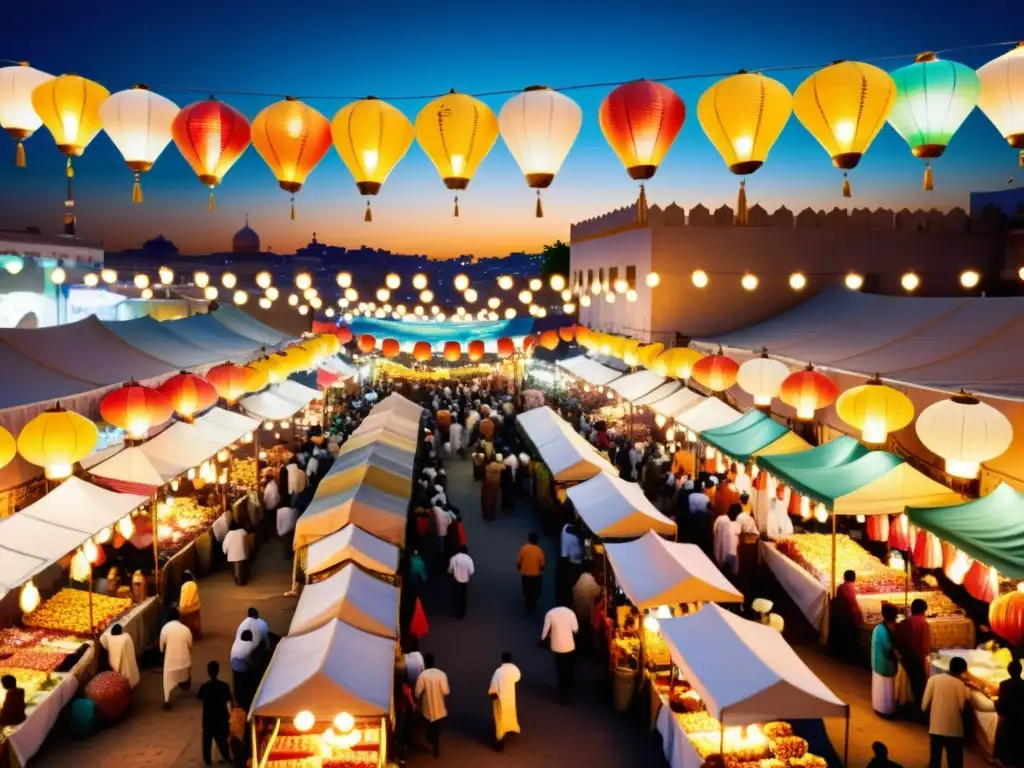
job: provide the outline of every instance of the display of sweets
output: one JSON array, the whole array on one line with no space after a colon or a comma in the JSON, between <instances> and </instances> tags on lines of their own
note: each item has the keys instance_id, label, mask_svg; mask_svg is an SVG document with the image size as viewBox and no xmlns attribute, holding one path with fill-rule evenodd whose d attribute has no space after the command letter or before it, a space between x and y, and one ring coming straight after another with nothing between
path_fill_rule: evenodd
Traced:
<instances>
[{"instance_id":1,"label":"display of sweets","mask_svg":"<svg viewBox=\"0 0 1024 768\"><path fill-rule=\"evenodd\" d=\"M87 635L105 630L112 622L132 607L131 598L117 598L93 593L92 598L92 622L90 626L90 594L83 590L64 588L23 618L23 623L28 627L51 630L57 630L78 635Z\"/></svg>"},{"instance_id":2,"label":"display of sweets","mask_svg":"<svg viewBox=\"0 0 1024 768\"><path fill-rule=\"evenodd\" d=\"M257 482L256 463L256 459L236 459L231 460L229 476L232 483L236 485L251 487L255 487Z\"/></svg>"},{"instance_id":3,"label":"display of sweets","mask_svg":"<svg viewBox=\"0 0 1024 768\"><path fill-rule=\"evenodd\" d=\"M922 592L915 592L913 596L916 599L924 599L927 604L926 616L930 618L941 618L962 615L963 611L957 604L944 593L938 590ZM878 603L878 612L864 610L864 619L867 624L881 624L882 618L880 611L881 603ZM904 612L905 608L903 599L896 599L886 602L893 602L899 612Z\"/></svg>"},{"instance_id":4,"label":"display of sweets","mask_svg":"<svg viewBox=\"0 0 1024 768\"><path fill-rule=\"evenodd\" d=\"M0 668L14 668L37 671L44 674L57 670L69 655L63 651L38 648L31 648L17 651L10 656L0 660Z\"/></svg>"},{"instance_id":5,"label":"display of sweets","mask_svg":"<svg viewBox=\"0 0 1024 768\"><path fill-rule=\"evenodd\" d=\"M776 758L783 761L787 761L791 759L803 757L808 751L808 742L802 738L795 736L785 736L770 740L771 751Z\"/></svg>"},{"instance_id":6,"label":"display of sweets","mask_svg":"<svg viewBox=\"0 0 1024 768\"><path fill-rule=\"evenodd\" d=\"M169 502L165 501L158 505L158 524L157 529L159 546L162 555L173 554L208 530L222 513L219 508L204 505L189 497L177 497Z\"/></svg>"},{"instance_id":7,"label":"display of sweets","mask_svg":"<svg viewBox=\"0 0 1024 768\"><path fill-rule=\"evenodd\" d=\"M677 714L676 717L684 733L711 733L719 727L718 721L705 711L697 712Z\"/></svg>"},{"instance_id":8,"label":"display of sweets","mask_svg":"<svg viewBox=\"0 0 1024 768\"><path fill-rule=\"evenodd\" d=\"M855 588L858 593L870 594L903 592L907 583L904 571L890 568L846 535L836 534L836 568L837 580L841 580L845 570L853 570L856 574ZM820 583L827 587L831 585L832 534L800 533L778 540L776 545L779 552L788 557L814 576Z\"/></svg>"}]
</instances>

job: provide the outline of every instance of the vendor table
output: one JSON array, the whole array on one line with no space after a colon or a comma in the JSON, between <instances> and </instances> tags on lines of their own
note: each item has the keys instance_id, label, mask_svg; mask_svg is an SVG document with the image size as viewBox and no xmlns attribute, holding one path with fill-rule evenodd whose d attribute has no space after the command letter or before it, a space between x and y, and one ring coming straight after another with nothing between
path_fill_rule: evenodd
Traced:
<instances>
[{"instance_id":1,"label":"vendor table","mask_svg":"<svg viewBox=\"0 0 1024 768\"><path fill-rule=\"evenodd\" d=\"M216 544L212 529L204 532L161 565L160 576L160 595L167 595L167 589L173 585L175 598L183 576L185 570L192 570L196 576L202 575L211 569L214 545ZM226 513L213 525L216 525L231 513Z\"/></svg>"},{"instance_id":2,"label":"vendor table","mask_svg":"<svg viewBox=\"0 0 1024 768\"><path fill-rule=\"evenodd\" d=\"M671 768L699 768L703 763L695 748L686 735L666 699L656 692L654 686L649 683L647 687L651 690L652 704L652 712L658 707L654 716L654 729L658 732L662 739L664 755Z\"/></svg>"},{"instance_id":3,"label":"vendor table","mask_svg":"<svg viewBox=\"0 0 1024 768\"><path fill-rule=\"evenodd\" d=\"M977 744L984 750L984 754L989 757L993 754L998 718L993 701L983 692L971 687L969 691L969 705L972 713L971 718L974 724L974 734ZM968 663L968 676L976 659L992 656L991 652L977 650L958 649L947 650L940 654L933 654L931 661L932 674L948 673L949 659L956 655L962 656Z\"/></svg>"}]
</instances>

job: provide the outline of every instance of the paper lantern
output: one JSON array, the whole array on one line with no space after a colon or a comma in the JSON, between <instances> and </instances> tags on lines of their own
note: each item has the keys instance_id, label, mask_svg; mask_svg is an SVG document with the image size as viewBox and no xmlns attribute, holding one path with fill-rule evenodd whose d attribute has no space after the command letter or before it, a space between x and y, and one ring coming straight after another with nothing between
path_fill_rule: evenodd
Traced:
<instances>
[{"instance_id":1,"label":"paper lantern","mask_svg":"<svg viewBox=\"0 0 1024 768\"><path fill-rule=\"evenodd\" d=\"M69 569L70 573L70 578L75 581L84 582L88 580L92 570L92 566L84 553L80 548L72 557Z\"/></svg>"},{"instance_id":2,"label":"paper lantern","mask_svg":"<svg viewBox=\"0 0 1024 768\"><path fill-rule=\"evenodd\" d=\"M876 376L864 384L850 389L842 393L836 401L836 412L841 420L860 431L864 442L871 444L881 444L887 441L889 433L900 430L910 424L914 415L913 404L907 396L886 385Z\"/></svg>"},{"instance_id":3,"label":"paper lantern","mask_svg":"<svg viewBox=\"0 0 1024 768\"><path fill-rule=\"evenodd\" d=\"M415 125L417 141L433 163L448 189L457 191L466 189L480 164L494 145L499 133L497 118L486 104L470 96L453 91L428 103L418 114ZM455 199L454 215L459 216L457 195Z\"/></svg>"},{"instance_id":4,"label":"paper lantern","mask_svg":"<svg viewBox=\"0 0 1024 768\"><path fill-rule=\"evenodd\" d=\"M790 374L788 367L780 362L769 358L767 350L763 349L760 356L746 361L740 366L737 372L737 382L740 388L752 395L755 406L765 407L770 405L772 399L778 394L783 383Z\"/></svg>"},{"instance_id":5,"label":"paper lantern","mask_svg":"<svg viewBox=\"0 0 1024 768\"><path fill-rule=\"evenodd\" d=\"M359 337L357 345L361 353L368 354L372 353L376 344L375 338L369 334L364 334Z\"/></svg>"},{"instance_id":6,"label":"paper lantern","mask_svg":"<svg viewBox=\"0 0 1024 768\"><path fill-rule=\"evenodd\" d=\"M739 175L751 174L761 167L786 124L792 111L792 95L780 82L763 75L741 72L718 82L705 91L698 102L697 115L702 128L732 173ZM736 222L740 224L747 224L745 182L741 181Z\"/></svg>"},{"instance_id":7,"label":"paper lantern","mask_svg":"<svg viewBox=\"0 0 1024 768\"><path fill-rule=\"evenodd\" d=\"M794 112L802 124L819 142L830 156L835 167L844 170L843 195L849 197L850 193L847 171L857 166L866 151L885 123L895 101L896 87L890 75L880 68L861 62L839 61L812 74L797 88L794 98Z\"/></svg>"},{"instance_id":8,"label":"paper lantern","mask_svg":"<svg viewBox=\"0 0 1024 768\"><path fill-rule=\"evenodd\" d=\"M891 549L906 551L911 549L910 533L909 528L909 521L905 513L901 513L894 518L889 526L888 545Z\"/></svg>"},{"instance_id":9,"label":"paper lantern","mask_svg":"<svg viewBox=\"0 0 1024 768\"><path fill-rule=\"evenodd\" d=\"M924 569L937 569L943 566L943 555L940 540L931 532L919 530L916 537L916 541L913 552L913 562L916 567Z\"/></svg>"},{"instance_id":10,"label":"paper lantern","mask_svg":"<svg viewBox=\"0 0 1024 768\"><path fill-rule=\"evenodd\" d=\"M218 399L218 392L207 380L200 376L182 371L178 374L162 382L158 388L170 401L176 413L184 420L191 421L195 414L200 413L215 405Z\"/></svg>"},{"instance_id":11,"label":"paper lantern","mask_svg":"<svg viewBox=\"0 0 1024 768\"><path fill-rule=\"evenodd\" d=\"M546 330L541 332L538 341L541 346L548 350L552 350L556 349L559 343L559 337L557 331L553 330Z\"/></svg>"},{"instance_id":12,"label":"paper lantern","mask_svg":"<svg viewBox=\"0 0 1024 768\"><path fill-rule=\"evenodd\" d=\"M16 167L26 167L26 158L23 142L33 134L44 123L33 107L32 94L37 87L53 79L52 75L30 67L26 61L19 65L0 68L0 126L17 142L16 153Z\"/></svg>"},{"instance_id":13,"label":"paper lantern","mask_svg":"<svg viewBox=\"0 0 1024 768\"><path fill-rule=\"evenodd\" d=\"M149 90L145 85L136 85L132 88L114 93L101 104L99 112L102 126L124 159L129 169L134 173L133 202L140 203L143 199L140 178L141 173L148 172L171 140L173 122L180 109L174 102Z\"/></svg>"},{"instance_id":14,"label":"paper lantern","mask_svg":"<svg viewBox=\"0 0 1024 768\"><path fill-rule=\"evenodd\" d=\"M989 625L992 631L1014 647L1020 646L1024 638L1024 592L1019 588L999 596L991 604L989 608Z\"/></svg>"},{"instance_id":15,"label":"paper lantern","mask_svg":"<svg viewBox=\"0 0 1024 768\"><path fill-rule=\"evenodd\" d=\"M468 343L467 351L468 357L471 362L477 362L483 359L485 352L485 343L481 340L473 340Z\"/></svg>"},{"instance_id":16,"label":"paper lantern","mask_svg":"<svg viewBox=\"0 0 1024 768\"><path fill-rule=\"evenodd\" d=\"M683 100L668 86L647 80L638 80L617 87L606 96L599 108L599 123L605 138L622 163L631 179L642 180L652 178L681 129L685 119L685 106Z\"/></svg>"},{"instance_id":17,"label":"paper lantern","mask_svg":"<svg viewBox=\"0 0 1024 768\"><path fill-rule=\"evenodd\" d=\"M978 106L1012 147L1018 149L1024 149L1024 43L1020 43L1017 47L1005 53L981 67L977 72L980 83ZM1024 165L1024 154L1019 161Z\"/></svg>"},{"instance_id":18,"label":"paper lantern","mask_svg":"<svg viewBox=\"0 0 1024 768\"><path fill-rule=\"evenodd\" d=\"M183 108L175 118L172 127L172 137L177 147L200 181L210 189L209 208L215 210L214 187L220 184L224 176L249 146L251 135L249 122L242 113L230 106L211 97Z\"/></svg>"},{"instance_id":19,"label":"paper lantern","mask_svg":"<svg viewBox=\"0 0 1024 768\"><path fill-rule=\"evenodd\" d=\"M253 121L251 135L253 145L276 178L280 187L291 195L291 218L295 219L294 196L299 191L311 172L327 153L331 145L331 124L321 113L294 97L288 97L263 109Z\"/></svg>"},{"instance_id":20,"label":"paper lantern","mask_svg":"<svg viewBox=\"0 0 1024 768\"><path fill-rule=\"evenodd\" d=\"M979 561L974 561L968 571L964 581L964 587L969 595L983 602L993 602L999 594L999 588L998 573L995 568L984 564Z\"/></svg>"},{"instance_id":21,"label":"paper lantern","mask_svg":"<svg viewBox=\"0 0 1024 768\"><path fill-rule=\"evenodd\" d=\"M101 129L100 107L110 94L108 90L100 84L73 74L64 74L41 83L32 91L32 107L53 137L59 151L68 157L68 171L70 176L71 157L81 156L88 145Z\"/></svg>"},{"instance_id":22,"label":"paper lantern","mask_svg":"<svg viewBox=\"0 0 1024 768\"><path fill-rule=\"evenodd\" d=\"M208 370L206 374L206 379L216 390L219 396L229 404L233 404L249 391L247 384L252 370L244 366L228 362L216 366Z\"/></svg>"},{"instance_id":23,"label":"paper lantern","mask_svg":"<svg viewBox=\"0 0 1024 768\"><path fill-rule=\"evenodd\" d=\"M413 349L413 359L421 363L429 361L432 356L432 348L429 342L421 340L415 343Z\"/></svg>"},{"instance_id":24,"label":"paper lantern","mask_svg":"<svg viewBox=\"0 0 1024 768\"><path fill-rule=\"evenodd\" d=\"M925 160L926 166L923 186L926 191L934 188L930 161L942 155L952 137L977 104L980 91L980 81L973 69L957 62L939 60L929 51L918 56L914 63L894 71L891 75L896 85L896 97L887 121L908 144L914 156Z\"/></svg>"},{"instance_id":25,"label":"paper lantern","mask_svg":"<svg viewBox=\"0 0 1024 768\"><path fill-rule=\"evenodd\" d=\"M340 344L344 345L350 343L354 337L350 327L344 325L338 327L335 334L339 340Z\"/></svg>"},{"instance_id":26,"label":"paper lantern","mask_svg":"<svg viewBox=\"0 0 1024 768\"><path fill-rule=\"evenodd\" d=\"M544 86L532 86L504 103L498 118L501 135L524 175L529 187L537 189L536 217L543 217L539 190L549 187L568 154L579 132L582 122L582 110L571 98Z\"/></svg>"},{"instance_id":27,"label":"paper lantern","mask_svg":"<svg viewBox=\"0 0 1024 768\"><path fill-rule=\"evenodd\" d=\"M664 352L665 348L664 344L659 343L647 344L641 347L638 354L640 364L649 369L653 369L656 363L657 358Z\"/></svg>"},{"instance_id":28,"label":"paper lantern","mask_svg":"<svg viewBox=\"0 0 1024 768\"><path fill-rule=\"evenodd\" d=\"M19 595L19 607L22 612L26 614L30 613L38 607L41 601L41 597L38 589L32 580L29 580L22 588Z\"/></svg>"},{"instance_id":29,"label":"paper lantern","mask_svg":"<svg viewBox=\"0 0 1024 768\"><path fill-rule=\"evenodd\" d=\"M511 357L515 352L515 346L513 340L508 337L502 337L497 340L497 353L499 357L505 359Z\"/></svg>"},{"instance_id":30,"label":"paper lantern","mask_svg":"<svg viewBox=\"0 0 1024 768\"><path fill-rule=\"evenodd\" d=\"M106 394L100 402L100 415L107 422L126 431L127 437L137 439L144 437L149 429L164 423L170 418L173 412L173 407L169 399L158 390L138 384L132 381Z\"/></svg>"},{"instance_id":31,"label":"paper lantern","mask_svg":"<svg viewBox=\"0 0 1024 768\"><path fill-rule=\"evenodd\" d=\"M888 542L890 529L888 515L882 514L880 515L872 515L866 518L866 533L869 540L877 542Z\"/></svg>"},{"instance_id":32,"label":"paper lantern","mask_svg":"<svg viewBox=\"0 0 1024 768\"><path fill-rule=\"evenodd\" d=\"M99 434L95 424L83 416L63 408L57 403L54 407L36 416L23 427L17 439L18 452L29 463L43 467L48 479L62 479L70 475L75 464L93 452L99 439Z\"/></svg>"},{"instance_id":33,"label":"paper lantern","mask_svg":"<svg viewBox=\"0 0 1024 768\"><path fill-rule=\"evenodd\" d=\"M341 351L341 342L336 333L332 332L330 333L321 333L320 338L323 343L325 357L336 355Z\"/></svg>"},{"instance_id":34,"label":"paper lantern","mask_svg":"<svg viewBox=\"0 0 1024 768\"><path fill-rule=\"evenodd\" d=\"M713 392L724 392L735 384L738 376L739 366L733 359L725 355L720 347L716 354L707 356L696 362L691 373L692 378L700 384Z\"/></svg>"},{"instance_id":35,"label":"paper lantern","mask_svg":"<svg viewBox=\"0 0 1024 768\"><path fill-rule=\"evenodd\" d=\"M954 477L972 479L978 476L981 464L1002 455L1013 443L1013 429L1009 420L998 410L961 390L951 398L934 403L923 410L916 420L916 432L923 445L944 460L946 472Z\"/></svg>"},{"instance_id":36,"label":"paper lantern","mask_svg":"<svg viewBox=\"0 0 1024 768\"><path fill-rule=\"evenodd\" d=\"M386 358L391 359L397 357L400 352L400 345L397 339L391 338L387 338L382 341L381 348L382 355Z\"/></svg>"},{"instance_id":37,"label":"paper lantern","mask_svg":"<svg viewBox=\"0 0 1024 768\"><path fill-rule=\"evenodd\" d=\"M575 337L575 326L568 326L558 328L558 334L561 339L567 343L571 343Z\"/></svg>"},{"instance_id":38,"label":"paper lantern","mask_svg":"<svg viewBox=\"0 0 1024 768\"><path fill-rule=\"evenodd\" d=\"M371 96L347 105L338 111L331 122L331 134L337 151L355 181L360 193L365 196L377 195L389 175L411 146L415 133L413 125L401 111L384 101ZM372 221L370 204L368 200L365 221Z\"/></svg>"},{"instance_id":39,"label":"paper lantern","mask_svg":"<svg viewBox=\"0 0 1024 768\"><path fill-rule=\"evenodd\" d=\"M816 370L809 364L806 369L789 374L783 382L779 392L779 399L796 410L797 418L804 421L813 420L815 412L834 403L838 396L838 387L832 379Z\"/></svg>"},{"instance_id":40,"label":"paper lantern","mask_svg":"<svg viewBox=\"0 0 1024 768\"><path fill-rule=\"evenodd\" d=\"M693 349L686 347L676 347L667 349L658 356L654 361L653 371L659 375L673 377L684 381L690 377L695 363L702 359L703 354Z\"/></svg>"},{"instance_id":41,"label":"paper lantern","mask_svg":"<svg viewBox=\"0 0 1024 768\"><path fill-rule=\"evenodd\" d=\"M10 463L17 454L17 442L11 433L0 425L0 470Z\"/></svg>"},{"instance_id":42,"label":"paper lantern","mask_svg":"<svg viewBox=\"0 0 1024 768\"><path fill-rule=\"evenodd\" d=\"M259 392L267 386L270 382L270 370L265 359L261 361L255 361L245 366L247 373L245 383L246 392L251 393Z\"/></svg>"},{"instance_id":43,"label":"paper lantern","mask_svg":"<svg viewBox=\"0 0 1024 768\"><path fill-rule=\"evenodd\" d=\"M458 341L448 341L444 343L443 350L444 359L449 362L455 362L459 360L461 356L461 347Z\"/></svg>"},{"instance_id":44,"label":"paper lantern","mask_svg":"<svg viewBox=\"0 0 1024 768\"><path fill-rule=\"evenodd\" d=\"M522 341L522 349L525 354L529 355L536 345L538 340L536 335L531 334L524 337Z\"/></svg>"}]
</instances>

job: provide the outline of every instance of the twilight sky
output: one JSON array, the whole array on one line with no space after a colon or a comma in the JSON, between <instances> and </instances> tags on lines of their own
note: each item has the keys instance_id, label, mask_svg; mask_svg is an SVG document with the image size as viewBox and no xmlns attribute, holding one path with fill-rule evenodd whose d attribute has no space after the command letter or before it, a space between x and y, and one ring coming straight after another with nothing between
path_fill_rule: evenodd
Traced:
<instances>
[{"instance_id":1,"label":"twilight sky","mask_svg":"<svg viewBox=\"0 0 1024 768\"><path fill-rule=\"evenodd\" d=\"M864 0L856 5L795 0L685 3L674 0L653 0L640 4L524 0L507 4L450 0L444 4L226 1L189 5L101 0L91 5L58 1L21 4L0 26L0 59L23 60L54 74L74 72L98 81L114 92L140 81L183 107L208 95L174 86L312 96L381 96L518 89L532 84L561 85L860 59L1008 40L1024 35L1015 25L1011 0L984 0L974 8L944 0L929 3ZM571 92L585 112L581 134L554 184L544 195L545 219L533 218L534 198L500 137L460 201L461 218L451 217L452 199L416 142L373 201L374 223L363 223L364 203L333 147L296 198L297 220L290 221L288 197L251 146L217 189L217 212L207 212L207 194L172 143L144 179L145 203L131 204L131 175L102 131L75 165L80 235L103 240L110 250L132 247L161 232L186 252L225 251L247 212L264 245L289 253L316 233L322 242L352 246L364 245L445 257L471 252L479 256L534 250L557 238L568 239L570 224L634 201L637 190L604 140L597 122L598 106L610 87ZM935 166L936 191L921 191L922 165L893 130L886 126L851 177L854 198L844 202L840 177L824 151L793 116L763 168L747 180L750 202L775 207L887 206L897 208L967 206L969 191L1002 189L1017 171L1016 154L976 109ZM716 206L735 201L737 184L695 119L697 99L714 77L669 83L686 102L687 118L682 132L647 191L651 203ZM44 127L27 143L28 169L14 168L14 145L0 135L0 227L60 229L64 188L63 161ZM946 55L976 68L1006 49L989 47ZM250 118L276 98L222 95ZM330 119L348 99L326 98L306 100ZM811 71L771 73L792 91ZM393 102L412 120L427 100ZM497 113L508 96L484 99ZM892 71L910 59L879 64Z\"/></svg>"}]
</instances>

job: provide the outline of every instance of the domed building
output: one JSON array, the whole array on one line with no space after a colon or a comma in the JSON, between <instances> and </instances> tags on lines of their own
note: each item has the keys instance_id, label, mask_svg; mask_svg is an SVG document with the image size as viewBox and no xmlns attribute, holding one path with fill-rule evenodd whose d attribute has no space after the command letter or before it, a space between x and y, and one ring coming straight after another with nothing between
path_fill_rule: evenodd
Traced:
<instances>
[{"instance_id":1,"label":"domed building","mask_svg":"<svg viewBox=\"0 0 1024 768\"><path fill-rule=\"evenodd\" d=\"M235 233L232 240L232 253L259 253L261 244L259 236L249 225L248 214L246 214L245 224L242 229Z\"/></svg>"}]
</instances>

